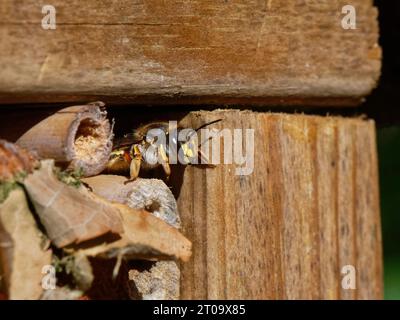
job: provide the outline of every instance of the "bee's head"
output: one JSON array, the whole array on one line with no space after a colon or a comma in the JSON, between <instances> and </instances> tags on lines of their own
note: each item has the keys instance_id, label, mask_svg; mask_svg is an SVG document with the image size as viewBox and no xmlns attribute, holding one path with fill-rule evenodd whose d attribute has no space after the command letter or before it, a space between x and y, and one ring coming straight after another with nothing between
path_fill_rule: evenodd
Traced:
<instances>
[{"instance_id":1,"label":"bee's head","mask_svg":"<svg viewBox=\"0 0 400 320\"><path fill-rule=\"evenodd\" d=\"M198 162L197 156L198 158L200 148L203 142L199 143L197 132L205 127L218 122L222 121L222 119L218 119L213 121L204 124L192 131L185 137L184 142L180 143L180 148L182 151L183 158L182 160L187 164L192 163L193 159L196 159Z\"/></svg>"},{"instance_id":2,"label":"bee's head","mask_svg":"<svg viewBox=\"0 0 400 320\"><path fill-rule=\"evenodd\" d=\"M125 150L119 149L115 150L113 150L110 155L110 160L121 159L123 159L125 155Z\"/></svg>"},{"instance_id":3,"label":"bee's head","mask_svg":"<svg viewBox=\"0 0 400 320\"><path fill-rule=\"evenodd\" d=\"M127 151L123 149L117 149L113 151L112 151L108 162L106 171L110 172L111 173L120 173L125 171L129 169L129 165L132 159Z\"/></svg>"}]
</instances>

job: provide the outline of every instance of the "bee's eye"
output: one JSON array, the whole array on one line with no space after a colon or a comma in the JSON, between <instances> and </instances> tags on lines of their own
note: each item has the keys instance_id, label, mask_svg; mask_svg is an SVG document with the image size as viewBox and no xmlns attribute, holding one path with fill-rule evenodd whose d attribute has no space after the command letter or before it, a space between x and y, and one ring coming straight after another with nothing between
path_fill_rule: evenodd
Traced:
<instances>
[{"instance_id":1,"label":"bee's eye","mask_svg":"<svg viewBox=\"0 0 400 320\"><path fill-rule=\"evenodd\" d=\"M113 160L121 157L121 154L119 153L113 153L110 155L110 159Z\"/></svg>"}]
</instances>

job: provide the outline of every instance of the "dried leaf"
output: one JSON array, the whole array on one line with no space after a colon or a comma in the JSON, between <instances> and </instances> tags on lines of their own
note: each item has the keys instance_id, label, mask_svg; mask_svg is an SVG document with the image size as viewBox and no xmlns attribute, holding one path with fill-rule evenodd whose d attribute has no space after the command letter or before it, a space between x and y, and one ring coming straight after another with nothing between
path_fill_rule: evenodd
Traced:
<instances>
[{"instance_id":1,"label":"dried leaf","mask_svg":"<svg viewBox=\"0 0 400 320\"><path fill-rule=\"evenodd\" d=\"M96 176L82 179L82 182L88 184L95 194L104 198L110 201L125 204L130 190L130 185L135 181L125 184L127 178L123 176L111 175L98 175Z\"/></svg>"},{"instance_id":2,"label":"dried leaf","mask_svg":"<svg viewBox=\"0 0 400 320\"><path fill-rule=\"evenodd\" d=\"M90 256L97 256L107 258L112 258L125 257L129 259L139 258L146 259L152 258L165 259L170 259L177 258L187 262L191 255L191 242L181 234L178 230L152 215L148 212L143 210L135 210L120 204L114 204L115 207L119 209L121 215L124 231L119 240L110 243L106 243L85 249L81 249L83 254Z\"/></svg>"},{"instance_id":3,"label":"dried leaf","mask_svg":"<svg viewBox=\"0 0 400 320\"><path fill-rule=\"evenodd\" d=\"M38 163L34 155L12 143L0 139L0 182L9 181L15 181L16 176L27 173L31 172Z\"/></svg>"},{"instance_id":4,"label":"dried leaf","mask_svg":"<svg viewBox=\"0 0 400 320\"><path fill-rule=\"evenodd\" d=\"M0 250L1 262L0 264L4 278L5 285L10 299L39 299L43 290L41 286L42 276L43 278L42 269L45 265L51 265L51 250L44 248L46 242L46 238L40 231L30 211L23 189L19 187L11 191L4 203L0 205Z\"/></svg>"},{"instance_id":5,"label":"dried leaf","mask_svg":"<svg viewBox=\"0 0 400 320\"><path fill-rule=\"evenodd\" d=\"M120 204L110 202L94 194L82 186L78 189L67 185L57 179L54 173L54 162L50 160L41 161L41 168L25 178L24 184L40 219L45 228L50 239L59 247L75 244L96 238L110 232L119 234L121 238L113 242L84 249L85 254L91 256L100 255L110 257L126 256L131 257L152 257L179 258L185 261L191 256L191 243L174 228L144 210L136 210Z\"/></svg>"},{"instance_id":6,"label":"dried leaf","mask_svg":"<svg viewBox=\"0 0 400 320\"><path fill-rule=\"evenodd\" d=\"M116 208L110 203L92 193L84 187L76 188L59 181L54 172L54 161L50 160L43 160L40 167L24 179L24 185L40 219L51 241L58 247L63 247L71 244L78 243L109 233L122 233L123 229L118 208Z\"/></svg>"}]
</instances>

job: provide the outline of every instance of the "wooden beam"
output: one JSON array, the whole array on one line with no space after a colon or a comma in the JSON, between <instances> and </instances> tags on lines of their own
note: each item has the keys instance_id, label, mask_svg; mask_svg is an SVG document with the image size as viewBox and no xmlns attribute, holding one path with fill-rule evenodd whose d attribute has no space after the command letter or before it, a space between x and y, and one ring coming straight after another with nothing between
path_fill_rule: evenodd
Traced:
<instances>
[{"instance_id":1,"label":"wooden beam","mask_svg":"<svg viewBox=\"0 0 400 320\"><path fill-rule=\"evenodd\" d=\"M189 263L181 265L182 276L181 291L183 299L377 299L383 298L382 285L382 260L375 125L373 121L356 118L324 117L220 110L211 112L202 111L189 113L182 121L193 128L207 121L223 118L222 122L212 125L220 129L255 129L254 172L247 176L235 176L236 164L220 165L213 169L187 167L182 181L174 183L180 186L178 203L183 225L183 234L187 235L193 243L193 255ZM345 265L355 266L356 290L346 290L341 286L344 275L340 273Z\"/></svg>"},{"instance_id":2,"label":"wooden beam","mask_svg":"<svg viewBox=\"0 0 400 320\"><path fill-rule=\"evenodd\" d=\"M119 103L192 104L307 105L357 105L375 86L380 74L380 49L378 45L377 11L370 0L354 0L350 3L355 7L357 16L357 29L344 30L341 25L342 8L348 1L275 0L261 1L184 1L178 0L164 1L98 0L78 1L51 0L51 4L56 8L56 30L44 30L41 25L43 17L42 6L50 3L43 0L3 0L0 5L0 103L87 101L100 100Z\"/></svg>"}]
</instances>

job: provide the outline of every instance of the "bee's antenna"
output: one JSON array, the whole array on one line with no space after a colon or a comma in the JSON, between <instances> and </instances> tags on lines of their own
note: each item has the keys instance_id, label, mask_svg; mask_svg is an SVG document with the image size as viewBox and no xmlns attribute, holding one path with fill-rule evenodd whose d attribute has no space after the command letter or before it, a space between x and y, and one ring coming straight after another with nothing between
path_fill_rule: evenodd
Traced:
<instances>
[{"instance_id":1,"label":"bee's antenna","mask_svg":"<svg viewBox=\"0 0 400 320\"><path fill-rule=\"evenodd\" d=\"M202 145L208 141L212 139L212 137L207 137L209 138L201 142L198 146L198 148L201 148Z\"/></svg>"},{"instance_id":2,"label":"bee's antenna","mask_svg":"<svg viewBox=\"0 0 400 320\"><path fill-rule=\"evenodd\" d=\"M218 122L222 121L224 119L216 119L218 120L214 120L210 122L206 123L202 125L196 129L195 130L196 132L200 130L205 127Z\"/></svg>"},{"instance_id":3,"label":"bee's antenna","mask_svg":"<svg viewBox=\"0 0 400 320\"><path fill-rule=\"evenodd\" d=\"M193 131L189 134L188 139L190 139L194 134L194 132L197 132L205 127L218 122L222 121L224 119L216 119L218 120L214 120L210 122L208 122L202 125Z\"/></svg>"}]
</instances>

